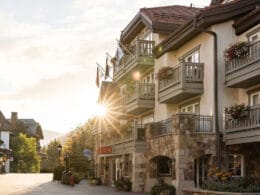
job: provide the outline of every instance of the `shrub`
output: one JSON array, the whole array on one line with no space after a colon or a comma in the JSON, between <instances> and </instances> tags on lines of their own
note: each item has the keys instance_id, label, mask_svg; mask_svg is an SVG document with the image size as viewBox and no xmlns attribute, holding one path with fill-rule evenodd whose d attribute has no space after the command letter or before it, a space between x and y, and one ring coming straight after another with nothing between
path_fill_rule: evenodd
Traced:
<instances>
[{"instance_id":1,"label":"shrub","mask_svg":"<svg viewBox=\"0 0 260 195\"><path fill-rule=\"evenodd\" d=\"M216 191L231 192L260 192L260 185L255 182L251 179L246 179L242 177L232 177L228 179L223 181L224 180L215 179L211 178L205 181L204 182L202 188L208 190Z\"/></svg>"},{"instance_id":2,"label":"shrub","mask_svg":"<svg viewBox=\"0 0 260 195\"><path fill-rule=\"evenodd\" d=\"M95 178L89 178L89 184L96 185L101 185L102 183L101 178L97 177Z\"/></svg>"},{"instance_id":3,"label":"shrub","mask_svg":"<svg viewBox=\"0 0 260 195\"><path fill-rule=\"evenodd\" d=\"M65 169L65 167L63 166L58 166L54 168L53 175L53 180L55 180L60 181L62 177L62 173Z\"/></svg>"},{"instance_id":4,"label":"shrub","mask_svg":"<svg viewBox=\"0 0 260 195\"><path fill-rule=\"evenodd\" d=\"M157 184L153 186L151 191L151 195L160 195L161 192L167 192L165 191L169 192L169 195L175 195L175 191L176 191L174 186L165 184L159 185Z\"/></svg>"},{"instance_id":5,"label":"shrub","mask_svg":"<svg viewBox=\"0 0 260 195\"><path fill-rule=\"evenodd\" d=\"M75 184L78 184L83 178L84 180L84 173L80 173L76 172L74 174L73 172L74 180Z\"/></svg>"}]
</instances>

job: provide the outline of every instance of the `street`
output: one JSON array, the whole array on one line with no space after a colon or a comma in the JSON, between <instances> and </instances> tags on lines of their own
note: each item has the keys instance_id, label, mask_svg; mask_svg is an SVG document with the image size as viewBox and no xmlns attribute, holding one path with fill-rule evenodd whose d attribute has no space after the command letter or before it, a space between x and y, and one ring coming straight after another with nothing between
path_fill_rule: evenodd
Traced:
<instances>
[{"instance_id":1,"label":"street","mask_svg":"<svg viewBox=\"0 0 260 195\"><path fill-rule=\"evenodd\" d=\"M110 187L102 186L90 186L85 179L79 184L74 187L63 185L57 182L52 182L52 174L6 174L4 175L0 175L0 195L73 195L103 195L125 195L123 194L132 195L144 195L150 193L141 193L119 192L116 191Z\"/></svg>"}]
</instances>

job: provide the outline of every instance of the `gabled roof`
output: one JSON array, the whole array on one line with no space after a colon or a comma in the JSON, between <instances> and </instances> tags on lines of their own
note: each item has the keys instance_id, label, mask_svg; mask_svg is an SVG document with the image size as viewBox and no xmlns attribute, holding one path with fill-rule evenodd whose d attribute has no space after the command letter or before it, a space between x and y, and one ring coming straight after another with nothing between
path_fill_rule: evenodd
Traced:
<instances>
[{"instance_id":1,"label":"gabled roof","mask_svg":"<svg viewBox=\"0 0 260 195\"><path fill-rule=\"evenodd\" d=\"M176 5L172 5L174 6L169 6L149 8L141 8L139 12L137 14L121 33L121 39L120 37L121 42L125 43L129 43L144 27L148 27L152 32L157 33L168 34L175 30L183 24L185 23L192 18L195 14L199 12L200 8L198 8Z\"/></svg>"},{"instance_id":2,"label":"gabled roof","mask_svg":"<svg viewBox=\"0 0 260 195\"><path fill-rule=\"evenodd\" d=\"M13 131L13 129L11 123L6 119L1 111L0 112L0 131Z\"/></svg>"},{"instance_id":3,"label":"gabled roof","mask_svg":"<svg viewBox=\"0 0 260 195\"><path fill-rule=\"evenodd\" d=\"M260 0L249 0L251 1L243 0L236 0L226 4L220 4L213 6L208 7L200 11L196 16L170 35L170 36L159 44L154 48L154 53L157 58L164 54L166 52L177 49L188 41L197 36L200 32L197 28L202 28L206 29L212 25L227 21L232 19L236 19L242 17L250 12L255 9L260 4ZM245 28L239 33L242 33L249 28ZM196 28L195 28L195 24L196 24ZM259 22L259 20L256 21Z\"/></svg>"},{"instance_id":4,"label":"gabled roof","mask_svg":"<svg viewBox=\"0 0 260 195\"><path fill-rule=\"evenodd\" d=\"M26 127L26 129L25 129L28 134L29 135L34 136L35 138L35 136L40 139L43 139L43 135L42 130L40 124L33 119L18 119L18 121L23 123Z\"/></svg>"}]
</instances>

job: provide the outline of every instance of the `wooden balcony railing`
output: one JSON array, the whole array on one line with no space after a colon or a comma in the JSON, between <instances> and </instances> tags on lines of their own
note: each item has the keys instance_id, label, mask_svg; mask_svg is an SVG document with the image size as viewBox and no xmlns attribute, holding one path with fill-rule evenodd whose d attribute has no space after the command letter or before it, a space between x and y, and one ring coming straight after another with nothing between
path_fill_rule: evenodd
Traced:
<instances>
[{"instance_id":1,"label":"wooden balcony railing","mask_svg":"<svg viewBox=\"0 0 260 195\"><path fill-rule=\"evenodd\" d=\"M144 125L138 124L133 124L133 125L127 128L124 129L123 128L121 133L117 133L112 135L108 138L108 136L106 135L101 135L102 143L101 145L103 146L107 146L124 143L129 142L140 141L144 141L145 139L145 132Z\"/></svg>"},{"instance_id":2,"label":"wooden balcony railing","mask_svg":"<svg viewBox=\"0 0 260 195\"><path fill-rule=\"evenodd\" d=\"M155 93L154 84L146 83L135 83L137 84L128 86L127 91L127 93L125 97L125 104L128 104L134 101L143 100L154 100L155 98Z\"/></svg>"},{"instance_id":3,"label":"wooden balcony railing","mask_svg":"<svg viewBox=\"0 0 260 195\"><path fill-rule=\"evenodd\" d=\"M135 67L139 64L143 66L147 66L152 65L154 64L153 57L153 51L152 53L154 46L154 41L141 40L137 40L136 44L132 46L131 45L128 49L131 53L131 54L126 52L120 60L119 62L115 63L114 70L114 78L120 78L125 74L126 74Z\"/></svg>"},{"instance_id":4,"label":"wooden balcony railing","mask_svg":"<svg viewBox=\"0 0 260 195\"><path fill-rule=\"evenodd\" d=\"M225 129L226 133L231 132L247 130L253 129L260 128L260 106L253 106L255 107L250 107L249 110L244 112L239 118L235 119L234 119L230 117L232 116L226 115L225 120Z\"/></svg>"},{"instance_id":5,"label":"wooden balcony railing","mask_svg":"<svg viewBox=\"0 0 260 195\"><path fill-rule=\"evenodd\" d=\"M182 63L174 67L173 70L170 75L167 79L159 79L158 86L158 99L160 103L179 103L179 102L197 95L199 95L203 93L203 71L204 67L203 63L182 62Z\"/></svg>"},{"instance_id":6,"label":"wooden balcony railing","mask_svg":"<svg viewBox=\"0 0 260 195\"><path fill-rule=\"evenodd\" d=\"M165 79L159 80L159 90L162 90L167 87L178 84L185 84L186 82L189 83L203 82L203 64L201 63L184 62L174 67L172 75L167 79Z\"/></svg>"},{"instance_id":7,"label":"wooden balcony railing","mask_svg":"<svg viewBox=\"0 0 260 195\"><path fill-rule=\"evenodd\" d=\"M230 74L232 72L237 70L241 68L245 65L255 60L260 58L260 41L256 42L249 44L249 48L248 53L246 56L241 56L243 57L237 58L231 59L231 60L226 62L225 67L226 74Z\"/></svg>"}]
</instances>

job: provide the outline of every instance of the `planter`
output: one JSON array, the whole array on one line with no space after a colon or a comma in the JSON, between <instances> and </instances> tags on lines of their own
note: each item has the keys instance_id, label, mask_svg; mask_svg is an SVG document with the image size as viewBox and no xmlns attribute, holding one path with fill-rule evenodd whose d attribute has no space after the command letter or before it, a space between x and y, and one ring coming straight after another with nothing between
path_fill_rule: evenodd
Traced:
<instances>
[{"instance_id":1,"label":"planter","mask_svg":"<svg viewBox=\"0 0 260 195\"><path fill-rule=\"evenodd\" d=\"M173 75L174 71L175 70L171 67L164 67L162 68L157 72L156 77L158 80L164 80L168 79Z\"/></svg>"}]
</instances>

